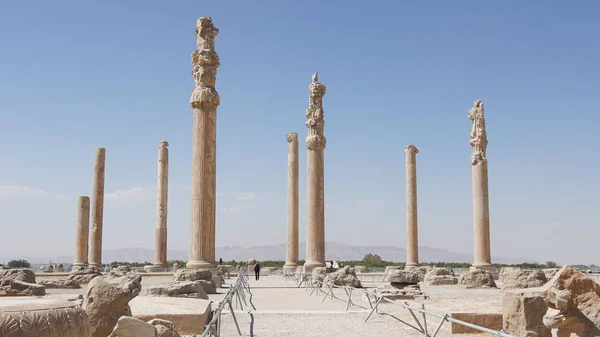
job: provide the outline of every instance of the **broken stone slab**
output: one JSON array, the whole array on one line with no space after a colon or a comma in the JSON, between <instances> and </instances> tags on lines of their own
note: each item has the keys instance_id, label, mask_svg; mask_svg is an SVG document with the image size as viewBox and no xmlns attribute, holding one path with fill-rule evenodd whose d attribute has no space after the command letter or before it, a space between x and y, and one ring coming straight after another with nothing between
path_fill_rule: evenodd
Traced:
<instances>
[{"instance_id":1,"label":"broken stone slab","mask_svg":"<svg viewBox=\"0 0 600 337\"><path fill-rule=\"evenodd\" d=\"M478 269L469 271L463 274L459 278L459 284L466 288L497 288L497 287L492 274L487 271Z\"/></svg>"},{"instance_id":2,"label":"broken stone slab","mask_svg":"<svg viewBox=\"0 0 600 337\"><path fill-rule=\"evenodd\" d=\"M35 298L29 299L11 299L7 298L0 301L0 336L20 337L31 336L38 336L69 337L73 336L82 337L91 337L91 330L88 317L81 307L74 303L65 301ZM51 335L48 331L52 331Z\"/></svg>"},{"instance_id":3,"label":"broken stone slab","mask_svg":"<svg viewBox=\"0 0 600 337\"><path fill-rule=\"evenodd\" d=\"M65 279L62 279L58 280L52 280L40 281L39 284L45 286L46 289L80 289L81 287L79 283L78 282L74 280Z\"/></svg>"},{"instance_id":4,"label":"broken stone slab","mask_svg":"<svg viewBox=\"0 0 600 337\"><path fill-rule=\"evenodd\" d=\"M9 296L42 296L46 294L44 286L37 284L33 283L29 283L18 280L5 280L0 287L0 297Z\"/></svg>"},{"instance_id":5,"label":"broken stone slab","mask_svg":"<svg viewBox=\"0 0 600 337\"><path fill-rule=\"evenodd\" d=\"M544 275L545 273L546 278L548 281L551 280L560 269L561 268L546 268L548 269L543 269Z\"/></svg>"},{"instance_id":6,"label":"broken stone slab","mask_svg":"<svg viewBox=\"0 0 600 337\"><path fill-rule=\"evenodd\" d=\"M550 329L544 326L543 322L543 318L548 308L542 297L540 288L528 288L524 289L520 289L506 290L503 295L502 307L503 315L503 329L513 336L527 336L548 337L552 336Z\"/></svg>"},{"instance_id":7,"label":"broken stone slab","mask_svg":"<svg viewBox=\"0 0 600 337\"><path fill-rule=\"evenodd\" d=\"M434 267L429 270L425 275L424 282L428 285L454 285L458 284L458 279L451 268L444 268Z\"/></svg>"},{"instance_id":8,"label":"broken stone slab","mask_svg":"<svg viewBox=\"0 0 600 337\"><path fill-rule=\"evenodd\" d=\"M142 320L133 317L123 316L118 319L115 327L111 333L108 337L158 337L156 327Z\"/></svg>"},{"instance_id":9,"label":"broken stone slab","mask_svg":"<svg viewBox=\"0 0 600 337\"><path fill-rule=\"evenodd\" d=\"M376 291L380 294L391 300L410 299L428 299L427 295L421 291L419 284L394 283L390 283L392 284L381 287L378 287Z\"/></svg>"},{"instance_id":10,"label":"broken stone slab","mask_svg":"<svg viewBox=\"0 0 600 337\"><path fill-rule=\"evenodd\" d=\"M175 281L189 281L208 280L212 280L212 272L208 269L180 269L175 272L173 279Z\"/></svg>"},{"instance_id":11,"label":"broken stone slab","mask_svg":"<svg viewBox=\"0 0 600 337\"><path fill-rule=\"evenodd\" d=\"M140 293L141 287L141 276L132 272L121 276L110 275L96 277L91 280L84 296L83 307L89 317L93 337L107 337L112 331L121 316L131 316L131 310L128 303Z\"/></svg>"},{"instance_id":12,"label":"broken stone slab","mask_svg":"<svg viewBox=\"0 0 600 337\"><path fill-rule=\"evenodd\" d=\"M192 297L204 299L209 299L204 289L204 283L208 283L210 281L202 280L197 281L174 281L166 283L158 284L149 287L146 291L147 294L153 296L185 297Z\"/></svg>"},{"instance_id":13,"label":"broken stone slab","mask_svg":"<svg viewBox=\"0 0 600 337\"><path fill-rule=\"evenodd\" d=\"M388 281L392 283L400 283L415 284L419 283L420 279L419 274L415 272L411 271L401 270L390 270L387 276Z\"/></svg>"},{"instance_id":14,"label":"broken stone slab","mask_svg":"<svg viewBox=\"0 0 600 337\"><path fill-rule=\"evenodd\" d=\"M503 290L512 289L521 289L539 287L545 284L547 281L545 274L542 270L522 270L519 268L512 268L500 272L500 277L501 281Z\"/></svg>"},{"instance_id":15,"label":"broken stone slab","mask_svg":"<svg viewBox=\"0 0 600 337\"><path fill-rule=\"evenodd\" d=\"M565 265L557 272L551 280L541 287L541 294L546 304L549 308L544 317L544 325L550 328L558 330L558 335L564 335L575 334L579 336L600 336L600 285L574 267L569 265Z\"/></svg>"},{"instance_id":16,"label":"broken stone slab","mask_svg":"<svg viewBox=\"0 0 600 337\"><path fill-rule=\"evenodd\" d=\"M15 280L24 282L29 283L36 283L35 273L31 270L27 269L0 269L0 285L7 285L11 281Z\"/></svg>"},{"instance_id":17,"label":"broken stone slab","mask_svg":"<svg viewBox=\"0 0 600 337\"><path fill-rule=\"evenodd\" d=\"M189 335L200 334L204 331L205 325L212 319L211 302L212 301L194 298L137 296L130 303L131 309L135 317L147 322L157 318L168 321L173 323L177 332L181 335Z\"/></svg>"},{"instance_id":18,"label":"broken stone slab","mask_svg":"<svg viewBox=\"0 0 600 337\"><path fill-rule=\"evenodd\" d=\"M153 325L156 329L158 337L181 337L180 335L177 331L175 326L172 322L161 319L152 319L147 323Z\"/></svg>"}]
</instances>

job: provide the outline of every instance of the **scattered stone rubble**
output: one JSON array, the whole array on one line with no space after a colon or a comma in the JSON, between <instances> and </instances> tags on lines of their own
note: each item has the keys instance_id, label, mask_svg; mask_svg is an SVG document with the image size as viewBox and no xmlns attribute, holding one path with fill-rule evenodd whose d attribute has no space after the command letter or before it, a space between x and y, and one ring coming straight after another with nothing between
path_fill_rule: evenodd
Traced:
<instances>
[{"instance_id":1,"label":"scattered stone rubble","mask_svg":"<svg viewBox=\"0 0 600 337\"><path fill-rule=\"evenodd\" d=\"M86 267L84 268L74 268L71 273L68 277L68 280L76 281L80 284L85 284L89 283L94 278L102 275L99 268L93 267Z\"/></svg>"},{"instance_id":2,"label":"scattered stone rubble","mask_svg":"<svg viewBox=\"0 0 600 337\"><path fill-rule=\"evenodd\" d=\"M200 281L174 281L166 283L158 284L149 287L146 291L146 295L157 296L180 297L191 297L195 298L208 299L208 297Z\"/></svg>"},{"instance_id":3,"label":"scattered stone rubble","mask_svg":"<svg viewBox=\"0 0 600 337\"><path fill-rule=\"evenodd\" d=\"M122 316L118 320L114 328L108 337L157 337L157 332L156 327L152 325L134 317Z\"/></svg>"},{"instance_id":4,"label":"scattered stone rubble","mask_svg":"<svg viewBox=\"0 0 600 337\"><path fill-rule=\"evenodd\" d=\"M57 280L52 280L40 281L39 284L44 286L47 289L80 289L81 287L79 283L79 282L73 280L65 279L61 279Z\"/></svg>"},{"instance_id":5,"label":"scattered stone rubble","mask_svg":"<svg viewBox=\"0 0 600 337\"><path fill-rule=\"evenodd\" d=\"M157 336L160 337L181 337L177 331L175 325L171 322L166 320L160 319L153 319L148 322L148 324L150 324L154 326L157 332Z\"/></svg>"},{"instance_id":6,"label":"scattered stone rubble","mask_svg":"<svg viewBox=\"0 0 600 337\"><path fill-rule=\"evenodd\" d=\"M451 268L442 268L434 267L429 270L425 275L424 282L428 285L454 285L458 284L458 279Z\"/></svg>"},{"instance_id":7,"label":"scattered stone rubble","mask_svg":"<svg viewBox=\"0 0 600 337\"><path fill-rule=\"evenodd\" d=\"M0 272L0 297L7 296L41 296L45 295L45 287L35 283L35 275L33 271L26 269L2 269Z\"/></svg>"},{"instance_id":8,"label":"scattered stone rubble","mask_svg":"<svg viewBox=\"0 0 600 337\"><path fill-rule=\"evenodd\" d=\"M487 271L483 270L473 270L462 274L459 278L459 284L466 288L497 288L496 284L491 273Z\"/></svg>"},{"instance_id":9,"label":"scattered stone rubble","mask_svg":"<svg viewBox=\"0 0 600 337\"><path fill-rule=\"evenodd\" d=\"M188 294L195 294L197 287L188 285L187 283L178 285L177 282L186 281L191 281L201 286L204 291L204 297L207 294L216 294L216 285L212 277L212 272L207 269L178 269L173 276L173 281L162 285L166 288L176 292L174 289L180 289L178 295L179 296L185 295L181 292L186 290L193 291ZM192 295L192 297L198 297L203 298L203 295Z\"/></svg>"}]
</instances>

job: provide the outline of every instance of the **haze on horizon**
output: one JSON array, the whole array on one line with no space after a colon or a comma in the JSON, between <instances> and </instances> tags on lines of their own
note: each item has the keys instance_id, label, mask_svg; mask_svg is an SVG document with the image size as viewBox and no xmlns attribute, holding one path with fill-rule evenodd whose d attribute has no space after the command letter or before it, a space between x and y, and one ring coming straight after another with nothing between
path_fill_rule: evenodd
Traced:
<instances>
[{"instance_id":1,"label":"haze on horizon","mask_svg":"<svg viewBox=\"0 0 600 337\"><path fill-rule=\"evenodd\" d=\"M414 144L420 151L417 157L419 216L419 245L472 254L473 238L468 110L478 98L485 104L488 151L492 263L495 256L526 258L540 262L600 264L597 251L600 228L597 214L600 162L597 149L600 144L598 103L600 88L599 2L588 0L572 4L543 1L487 3L473 1L422 3L384 1L373 4L355 1L333 2L237 3L235 7L221 3L128 1L97 4L73 1L0 3L0 37L5 52L0 54L0 112L2 123L0 157L0 255L23 254L73 255L78 195L91 196L94 148L106 147L106 172L103 250L131 247L153 248L155 236L157 149L162 139L170 143L168 249L187 250L189 239L192 111L188 102L192 86L190 55L195 48L194 25L199 16L210 16L220 31L215 43L221 62L215 84L221 97L217 126L217 246L277 245L285 242L286 216L287 132L298 132L300 139L300 239L305 239L306 131L304 111L308 105L308 85L315 70L327 90L324 100L326 146L325 157L326 241L358 245L405 245L405 189L404 146Z\"/></svg>"}]
</instances>

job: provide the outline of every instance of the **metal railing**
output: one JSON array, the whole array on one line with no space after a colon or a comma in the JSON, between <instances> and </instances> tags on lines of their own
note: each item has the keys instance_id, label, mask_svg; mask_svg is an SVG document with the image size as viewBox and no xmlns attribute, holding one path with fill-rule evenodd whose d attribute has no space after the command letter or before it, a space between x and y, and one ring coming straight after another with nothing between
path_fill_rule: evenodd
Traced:
<instances>
[{"instance_id":1,"label":"metal railing","mask_svg":"<svg viewBox=\"0 0 600 337\"><path fill-rule=\"evenodd\" d=\"M219 303L216 309L212 310L212 319L206 326L204 331L199 337L217 337L221 336L221 315L226 306L227 306L235 324L239 335L242 336L241 330L234 312L233 304L234 300L236 306L243 310L243 302L248 308L248 302L253 310L257 310L252 302L252 295L248 281L248 276L244 273L238 273L238 277L235 283L231 287L223 299ZM248 312L253 322L253 315L251 310ZM246 295L248 295L248 299L246 301ZM252 323L250 328L252 331Z\"/></svg>"},{"instance_id":2,"label":"metal railing","mask_svg":"<svg viewBox=\"0 0 600 337\"><path fill-rule=\"evenodd\" d=\"M346 312L352 306L367 309L355 304L352 300L352 292L362 292L367 298L371 310L365 320L366 323L374 312L379 313L379 306L383 301L400 307L409 311L416 324L407 322L400 318L388 313L383 313L408 326L422 333L427 337L435 337L439 332L445 322L449 322L461 325L472 329L502 337L515 337L502 330L497 331L463 321L453 318L448 314L440 314L431 312L425 309L424 303L419 307L412 306L407 302L401 303L390 299L383 295L378 293L373 289L356 288L347 286L340 286L330 283L325 283L314 278L309 274L297 274L293 276L288 276L288 278L296 280L298 289L304 284L305 289L310 291L309 297L320 293L325 294L322 300L322 302L330 296L332 300L337 299L346 303ZM438 318L440 320L433 333L429 333L428 326L427 316ZM347 300L337 297L332 289L343 289L348 297ZM421 314L421 321L416 315ZM324 287L328 291L323 291Z\"/></svg>"}]
</instances>

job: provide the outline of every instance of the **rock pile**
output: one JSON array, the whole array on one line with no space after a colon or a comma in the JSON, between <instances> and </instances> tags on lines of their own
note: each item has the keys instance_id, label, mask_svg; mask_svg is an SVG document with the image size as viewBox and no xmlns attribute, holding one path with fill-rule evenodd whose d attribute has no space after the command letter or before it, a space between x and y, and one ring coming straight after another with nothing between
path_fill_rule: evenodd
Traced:
<instances>
[{"instance_id":1,"label":"rock pile","mask_svg":"<svg viewBox=\"0 0 600 337\"><path fill-rule=\"evenodd\" d=\"M458 279L451 268L442 268L434 267L429 270L425 275L424 280L425 284L430 285L454 285L458 284Z\"/></svg>"},{"instance_id":2,"label":"rock pile","mask_svg":"<svg viewBox=\"0 0 600 337\"><path fill-rule=\"evenodd\" d=\"M212 277L212 272L207 269L180 269L175 272L173 277L173 281L192 281L196 282L200 284L206 294L216 294L216 285Z\"/></svg>"},{"instance_id":3,"label":"rock pile","mask_svg":"<svg viewBox=\"0 0 600 337\"><path fill-rule=\"evenodd\" d=\"M497 288L496 284L491 273L487 271L483 270L473 270L461 275L459 278L459 284L466 288Z\"/></svg>"},{"instance_id":4,"label":"rock pile","mask_svg":"<svg viewBox=\"0 0 600 337\"><path fill-rule=\"evenodd\" d=\"M40 281L39 284L44 286L47 289L79 289L81 288L80 284L76 281L67 279L60 279L58 280L54 280Z\"/></svg>"},{"instance_id":5,"label":"rock pile","mask_svg":"<svg viewBox=\"0 0 600 337\"><path fill-rule=\"evenodd\" d=\"M420 278L419 274L411 271L399 270L390 270L387 276L388 281L390 281L390 284L379 288L376 291L392 300L405 299L415 299L417 298L424 299L428 298L421 290L419 285L418 285Z\"/></svg>"},{"instance_id":6,"label":"rock pile","mask_svg":"<svg viewBox=\"0 0 600 337\"><path fill-rule=\"evenodd\" d=\"M86 284L90 282L94 278L102 275L99 268L93 267L87 267L83 268L74 268L68 278L68 280L76 281L80 284Z\"/></svg>"},{"instance_id":7,"label":"rock pile","mask_svg":"<svg viewBox=\"0 0 600 337\"><path fill-rule=\"evenodd\" d=\"M347 286L357 288L361 288L362 286L360 281L356 275L355 270L349 267L345 267L332 273L327 274L323 279L323 283L333 284L337 286Z\"/></svg>"},{"instance_id":8,"label":"rock pile","mask_svg":"<svg viewBox=\"0 0 600 337\"><path fill-rule=\"evenodd\" d=\"M41 296L45 295L45 287L35 283L35 275L33 271L26 269L0 269L0 297L5 296Z\"/></svg>"}]
</instances>

